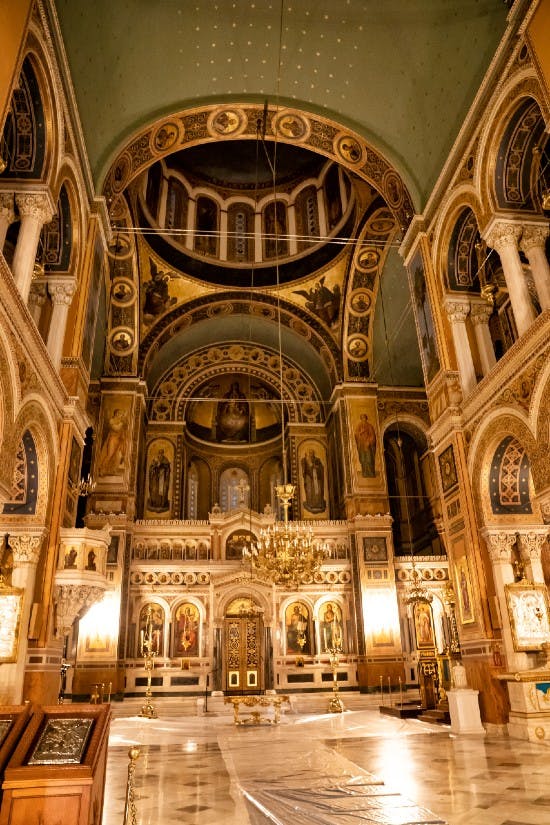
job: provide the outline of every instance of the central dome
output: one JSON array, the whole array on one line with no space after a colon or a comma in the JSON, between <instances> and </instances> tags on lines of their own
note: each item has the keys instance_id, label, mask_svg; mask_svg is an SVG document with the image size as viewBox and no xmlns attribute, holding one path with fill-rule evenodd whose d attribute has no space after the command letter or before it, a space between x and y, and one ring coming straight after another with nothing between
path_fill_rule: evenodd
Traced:
<instances>
[{"instance_id":1,"label":"central dome","mask_svg":"<svg viewBox=\"0 0 550 825\"><path fill-rule=\"evenodd\" d=\"M214 284L247 287L271 286L304 277L335 259L343 250L342 241L352 232L355 212L354 192L348 172L336 163L301 147L264 141L237 140L205 144L178 151L149 167L138 180L134 197L139 223L147 233L147 241L154 251L175 269Z\"/></svg>"}]
</instances>

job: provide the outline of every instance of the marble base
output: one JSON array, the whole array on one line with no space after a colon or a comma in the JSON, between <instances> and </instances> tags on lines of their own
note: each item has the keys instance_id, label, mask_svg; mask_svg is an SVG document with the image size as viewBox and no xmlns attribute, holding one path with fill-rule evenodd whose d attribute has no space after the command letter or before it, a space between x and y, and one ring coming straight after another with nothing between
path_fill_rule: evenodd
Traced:
<instances>
[{"instance_id":1,"label":"marble base","mask_svg":"<svg viewBox=\"0 0 550 825\"><path fill-rule=\"evenodd\" d=\"M449 704L449 711L451 719L451 733L461 735L479 735L484 736L486 732L481 723L480 712L478 698L479 691L467 688L446 691Z\"/></svg>"},{"instance_id":2,"label":"marble base","mask_svg":"<svg viewBox=\"0 0 550 825\"><path fill-rule=\"evenodd\" d=\"M550 673L546 670L538 673L534 671L518 673L506 680L510 702L510 711L508 725L508 732L510 737L526 740L550 746Z\"/></svg>"}]
</instances>

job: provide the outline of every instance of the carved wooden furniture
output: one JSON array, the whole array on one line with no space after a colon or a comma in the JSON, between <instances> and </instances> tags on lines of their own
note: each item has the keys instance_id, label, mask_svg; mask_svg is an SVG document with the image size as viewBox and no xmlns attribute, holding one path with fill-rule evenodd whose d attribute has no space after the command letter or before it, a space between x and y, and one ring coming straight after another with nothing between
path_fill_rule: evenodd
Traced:
<instances>
[{"instance_id":1,"label":"carved wooden furniture","mask_svg":"<svg viewBox=\"0 0 550 825\"><path fill-rule=\"evenodd\" d=\"M100 825L102 816L110 709L108 705L76 704L35 709L5 770L2 805L0 809L0 825Z\"/></svg>"},{"instance_id":2,"label":"carved wooden furniture","mask_svg":"<svg viewBox=\"0 0 550 825\"><path fill-rule=\"evenodd\" d=\"M31 712L31 704L11 706L0 706L0 786L3 781L5 768L21 737L22 733L30 718ZM2 792L0 789L0 804L2 797Z\"/></svg>"},{"instance_id":3,"label":"carved wooden furniture","mask_svg":"<svg viewBox=\"0 0 550 825\"><path fill-rule=\"evenodd\" d=\"M226 704L233 704L234 718L235 725L254 724L259 724L262 722L269 724L278 724L280 720L281 705L284 703L290 704L289 695L247 695L245 696L227 696L224 700ZM273 719L263 715L261 710L253 710L248 718L239 718L240 707L252 708L258 706L262 708L274 707L274 715Z\"/></svg>"}]
</instances>

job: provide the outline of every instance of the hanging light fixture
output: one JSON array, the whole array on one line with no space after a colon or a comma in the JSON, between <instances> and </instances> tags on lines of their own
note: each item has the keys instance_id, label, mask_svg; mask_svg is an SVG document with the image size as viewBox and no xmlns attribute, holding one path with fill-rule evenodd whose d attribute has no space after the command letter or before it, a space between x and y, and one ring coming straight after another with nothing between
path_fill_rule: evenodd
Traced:
<instances>
[{"instance_id":1,"label":"hanging light fixture","mask_svg":"<svg viewBox=\"0 0 550 825\"><path fill-rule=\"evenodd\" d=\"M261 530L258 540L243 551L243 556L249 559L253 567L259 575L277 585L297 587L319 570L326 556L326 546L314 536L312 527L299 522L289 521L289 511L296 486L288 482L285 434L281 308L280 304L279 241L279 230L278 221L274 219L274 259L276 276L280 404L281 436L283 483L275 486L275 493L279 503L278 512L282 507L283 521L276 520L272 526ZM258 119L256 126L256 139L258 147L263 147L265 155L272 177L274 215L277 216L277 200L276 177L277 142L275 134L273 161L269 156L265 140L268 114L268 104L266 100L262 117ZM279 43L279 53L278 86L280 77L281 55L281 43Z\"/></svg>"},{"instance_id":2,"label":"hanging light fixture","mask_svg":"<svg viewBox=\"0 0 550 825\"><path fill-rule=\"evenodd\" d=\"M416 569L415 562L413 557L412 563L411 578L406 590L404 601L406 605L413 604L431 604L433 597L422 583L422 578L420 572Z\"/></svg>"},{"instance_id":3,"label":"hanging light fixture","mask_svg":"<svg viewBox=\"0 0 550 825\"><path fill-rule=\"evenodd\" d=\"M314 537L312 528L288 520L288 514L290 503L295 491L295 486L287 483L285 478L285 483L276 486L275 490L284 512L283 521L277 521L271 526L260 531L259 540L243 553L250 559L253 567L260 576L269 580L278 585L298 587L306 579L312 577L320 568L326 556L326 549L324 543Z\"/></svg>"}]
</instances>

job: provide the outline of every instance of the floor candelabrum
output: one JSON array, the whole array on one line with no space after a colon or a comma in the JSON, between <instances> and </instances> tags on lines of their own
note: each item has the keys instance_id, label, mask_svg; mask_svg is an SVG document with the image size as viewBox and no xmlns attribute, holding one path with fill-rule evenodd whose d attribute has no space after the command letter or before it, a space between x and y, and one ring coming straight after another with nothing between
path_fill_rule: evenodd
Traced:
<instances>
[{"instance_id":1,"label":"floor candelabrum","mask_svg":"<svg viewBox=\"0 0 550 825\"><path fill-rule=\"evenodd\" d=\"M339 657L343 649L339 648L331 648L327 651L330 656L330 662L333 678L333 694L329 702L329 712L334 713L342 713L344 710L344 705L339 695L338 674Z\"/></svg>"},{"instance_id":2,"label":"floor candelabrum","mask_svg":"<svg viewBox=\"0 0 550 825\"><path fill-rule=\"evenodd\" d=\"M157 712L152 703L153 696L151 687L152 681L152 674L154 667L154 663L159 647L159 631L154 629L152 617L152 609L150 605L147 611L145 627L141 632L140 642L141 646L141 654L144 659L144 666L147 676L147 686L145 696L145 702L138 716L151 719L157 717Z\"/></svg>"}]
</instances>

